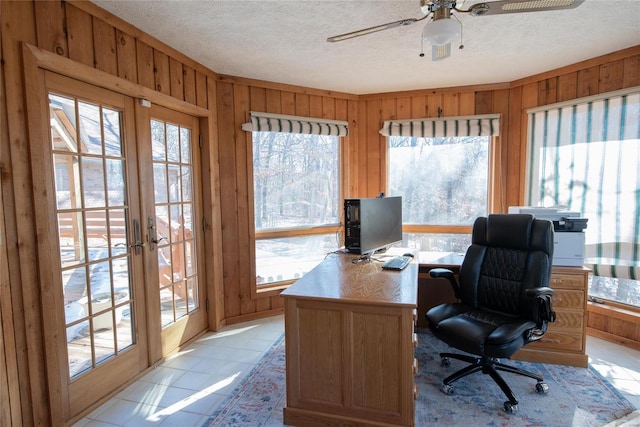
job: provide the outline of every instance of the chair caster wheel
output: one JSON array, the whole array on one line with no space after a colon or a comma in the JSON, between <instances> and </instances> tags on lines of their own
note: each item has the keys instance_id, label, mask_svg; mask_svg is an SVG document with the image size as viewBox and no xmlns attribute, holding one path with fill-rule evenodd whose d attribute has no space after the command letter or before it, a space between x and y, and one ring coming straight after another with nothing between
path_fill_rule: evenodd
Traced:
<instances>
[{"instance_id":1,"label":"chair caster wheel","mask_svg":"<svg viewBox=\"0 0 640 427\"><path fill-rule=\"evenodd\" d=\"M453 395L454 393L454 388L452 385L444 384L443 384L441 388L442 392L448 395Z\"/></svg>"},{"instance_id":2,"label":"chair caster wheel","mask_svg":"<svg viewBox=\"0 0 640 427\"><path fill-rule=\"evenodd\" d=\"M443 357L441 360L441 366L444 367L449 367L451 362L450 363L450 359L447 357Z\"/></svg>"},{"instance_id":3,"label":"chair caster wheel","mask_svg":"<svg viewBox=\"0 0 640 427\"><path fill-rule=\"evenodd\" d=\"M518 408L517 404L512 404L511 402L507 401L505 402L504 403L504 409L506 413L512 414L516 412Z\"/></svg>"},{"instance_id":4,"label":"chair caster wheel","mask_svg":"<svg viewBox=\"0 0 640 427\"><path fill-rule=\"evenodd\" d=\"M545 394L549 392L548 391L549 388L547 384L543 382L538 382L536 385L536 389L537 393L541 394Z\"/></svg>"}]
</instances>

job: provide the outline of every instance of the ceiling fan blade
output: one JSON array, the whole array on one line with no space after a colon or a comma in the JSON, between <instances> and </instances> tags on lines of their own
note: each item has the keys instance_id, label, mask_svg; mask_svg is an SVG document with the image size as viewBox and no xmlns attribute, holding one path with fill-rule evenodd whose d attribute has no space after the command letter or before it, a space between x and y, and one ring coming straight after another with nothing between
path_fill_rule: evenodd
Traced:
<instances>
[{"instance_id":1,"label":"ceiling fan blade","mask_svg":"<svg viewBox=\"0 0 640 427\"><path fill-rule=\"evenodd\" d=\"M537 11L558 10L576 8L585 1L583 0L501 0L502 1L476 3L467 10L462 12L469 12L473 16L495 15L511 13L515 13Z\"/></svg>"},{"instance_id":2,"label":"ceiling fan blade","mask_svg":"<svg viewBox=\"0 0 640 427\"><path fill-rule=\"evenodd\" d=\"M412 24L425 18L427 16L420 18L414 18L404 19L380 25L347 33L327 38L327 42L336 42L357 37L388 29L393 28L400 26L404 26Z\"/></svg>"}]
</instances>

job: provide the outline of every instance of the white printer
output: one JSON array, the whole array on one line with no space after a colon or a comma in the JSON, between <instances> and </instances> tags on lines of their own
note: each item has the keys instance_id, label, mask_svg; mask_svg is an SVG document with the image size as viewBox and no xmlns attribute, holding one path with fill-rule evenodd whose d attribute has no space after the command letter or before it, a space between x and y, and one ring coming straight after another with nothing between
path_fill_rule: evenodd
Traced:
<instances>
[{"instance_id":1,"label":"white printer","mask_svg":"<svg viewBox=\"0 0 640 427\"><path fill-rule=\"evenodd\" d=\"M584 231L588 219L581 217L580 212L564 210L560 208L530 207L532 206L509 206L508 214L519 213L533 214L537 218L551 220L554 225L554 253L552 265L557 266L581 266L584 264L585 242L585 235Z\"/></svg>"}]
</instances>

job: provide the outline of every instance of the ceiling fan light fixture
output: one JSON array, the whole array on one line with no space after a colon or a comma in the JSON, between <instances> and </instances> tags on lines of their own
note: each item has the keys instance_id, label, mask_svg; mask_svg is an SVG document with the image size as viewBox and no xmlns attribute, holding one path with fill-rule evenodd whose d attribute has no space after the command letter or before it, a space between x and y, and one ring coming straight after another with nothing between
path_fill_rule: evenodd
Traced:
<instances>
[{"instance_id":1,"label":"ceiling fan light fixture","mask_svg":"<svg viewBox=\"0 0 640 427\"><path fill-rule=\"evenodd\" d=\"M437 61L442 60L451 56L451 45L452 44L448 43L447 44L438 46L434 45L432 47L432 61Z\"/></svg>"},{"instance_id":2,"label":"ceiling fan light fixture","mask_svg":"<svg viewBox=\"0 0 640 427\"><path fill-rule=\"evenodd\" d=\"M450 43L459 38L461 30L459 22L449 18L444 19L439 19L427 24L423 31L423 35L424 41L435 46L441 46Z\"/></svg>"}]
</instances>

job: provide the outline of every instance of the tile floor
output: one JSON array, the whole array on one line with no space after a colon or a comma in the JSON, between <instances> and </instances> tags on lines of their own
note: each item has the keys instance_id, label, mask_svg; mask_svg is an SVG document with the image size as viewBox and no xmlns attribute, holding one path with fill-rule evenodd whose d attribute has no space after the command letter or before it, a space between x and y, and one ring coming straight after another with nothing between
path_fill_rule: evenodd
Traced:
<instances>
[{"instance_id":1,"label":"tile floor","mask_svg":"<svg viewBox=\"0 0 640 427\"><path fill-rule=\"evenodd\" d=\"M228 326L215 333L208 333L149 373L76 423L73 427L126 426L174 426L178 427L201 426L218 405L232 392L263 354L284 331L284 319L282 315ZM633 350L592 337L587 337L587 351L591 364L621 392L636 408L640 408L640 351Z\"/></svg>"},{"instance_id":2,"label":"tile floor","mask_svg":"<svg viewBox=\"0 0 640 427\"><path fill-rule=\"evenodd\" d=\"M284 316L280 315L259 320L232 325L223 328L218 332L206 334L131 385L78 422L72 427L127 426L174 426L178 427L201 426L223 400L233 391L264 353L284 331Z\"/></svg>"}]
</instances>

